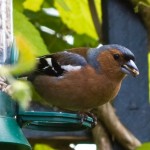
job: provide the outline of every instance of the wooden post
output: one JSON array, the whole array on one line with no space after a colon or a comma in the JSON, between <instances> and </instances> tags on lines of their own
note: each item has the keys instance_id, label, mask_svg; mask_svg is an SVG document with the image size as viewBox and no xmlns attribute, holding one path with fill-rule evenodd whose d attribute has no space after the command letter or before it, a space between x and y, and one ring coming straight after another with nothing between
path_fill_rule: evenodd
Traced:
<instances>
[{"instance_id":1,"label":"wooden post","mask_svg":"<svg viewBox=\"0 0 150 150\"><path fill-rule=\"evenodd\" d=\"M147 32L139 16L134 12L133 8L129 2L125 0L106 0L102 2L103 14L103 37L106 43L120 44L130 49L135 54L136 58L136 63L140 71L140 75L134 79L131 77L126 78L123 84L120 92L117 99L114 103L115 109L116 107L116 112L120 119L123 124L140 140L144 142L150 141L150 109L148 101L148 66L147 55L148 51L147 42ZM115 150L123 150L123 148L119 147L117 143L113 146Z\"/></svg>"}]
</instances>

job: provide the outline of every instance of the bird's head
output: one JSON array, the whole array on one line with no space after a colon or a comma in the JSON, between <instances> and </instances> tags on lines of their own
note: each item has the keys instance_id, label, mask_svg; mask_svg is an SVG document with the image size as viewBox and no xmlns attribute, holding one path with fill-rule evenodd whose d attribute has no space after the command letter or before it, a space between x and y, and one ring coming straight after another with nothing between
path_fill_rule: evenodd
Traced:
<instances>
[{"instance_id":1,"label":"bird's head","mask_svg":"<svg viewBox=\"0 0 150 150\"><path fill-rule=\"evenodd\" d=\"M135 63L135 57L133 53L128 49L120 45L114 44L110 45L105 45L95 49L95 53L94 50L89 50L92 52L89 52L89 57L95 57L95 62L90 62L90 64L96 68L97 68L101 71L106 73L107 75L111 77L122 78L127 74L131 75L135 77L138 75L139 75L139 71Z\"/></svg>"}]
</instances>

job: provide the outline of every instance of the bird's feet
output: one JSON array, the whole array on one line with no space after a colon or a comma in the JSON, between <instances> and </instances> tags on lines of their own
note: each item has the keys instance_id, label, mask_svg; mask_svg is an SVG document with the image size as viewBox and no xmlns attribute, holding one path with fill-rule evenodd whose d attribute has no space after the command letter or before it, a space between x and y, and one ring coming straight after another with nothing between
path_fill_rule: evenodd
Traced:
<instances>
[{"instance_id":1,"label":"bird's feet","mask_svg":"<svg viewBox=\"0 0 150 150\"><path fill-rule=\"evenodd\" d=\"M88 117L91 117L93 119L92 128L94 128L97 124L97 118L93 113L89 112L78 112L79 117L82 125L85 119L86 121Z\"/></svg>"}]
</instances>

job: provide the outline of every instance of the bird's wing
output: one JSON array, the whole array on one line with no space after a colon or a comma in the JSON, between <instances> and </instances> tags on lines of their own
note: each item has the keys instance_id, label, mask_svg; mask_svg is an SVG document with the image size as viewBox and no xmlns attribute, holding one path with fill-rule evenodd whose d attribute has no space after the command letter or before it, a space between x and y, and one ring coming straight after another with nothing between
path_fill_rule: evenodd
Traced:
<instances>
[{"instance_id":1,"label":"bird's wing","mask_svg":"<svg viewBox=\"0 0 150 150\"><path fill-rule=\"evenodd\" d=\"M74 70L77 70L86 65L87 65L87 63L86 59L82 56L78 54L67 51L63 51L65 52L60 52L50 55L46 55L38 58L38 62L37 71L38 73L47 75L52 76L57 76L55 77L61 76L66 72Z\"/></svg>"}]
</instances>

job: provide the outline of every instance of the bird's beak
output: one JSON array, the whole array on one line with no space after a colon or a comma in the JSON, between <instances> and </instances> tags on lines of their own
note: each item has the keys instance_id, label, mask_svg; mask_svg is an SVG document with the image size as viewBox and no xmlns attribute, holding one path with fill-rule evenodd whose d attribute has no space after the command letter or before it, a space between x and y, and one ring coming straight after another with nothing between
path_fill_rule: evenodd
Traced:
<instances>
[{"instance_id":1,"label":"bird's beak","mask_svg":"<svg viewBox=\"0 0 150 150\"><path fill-rule=\"evenodd\" d=\"M129 60L129 61L121 66L121 69L123 73L133 75L131 76L137 77L135 76L139 75L139 71L134 61L133 60Z\"/></svg>"}]
</instances>

